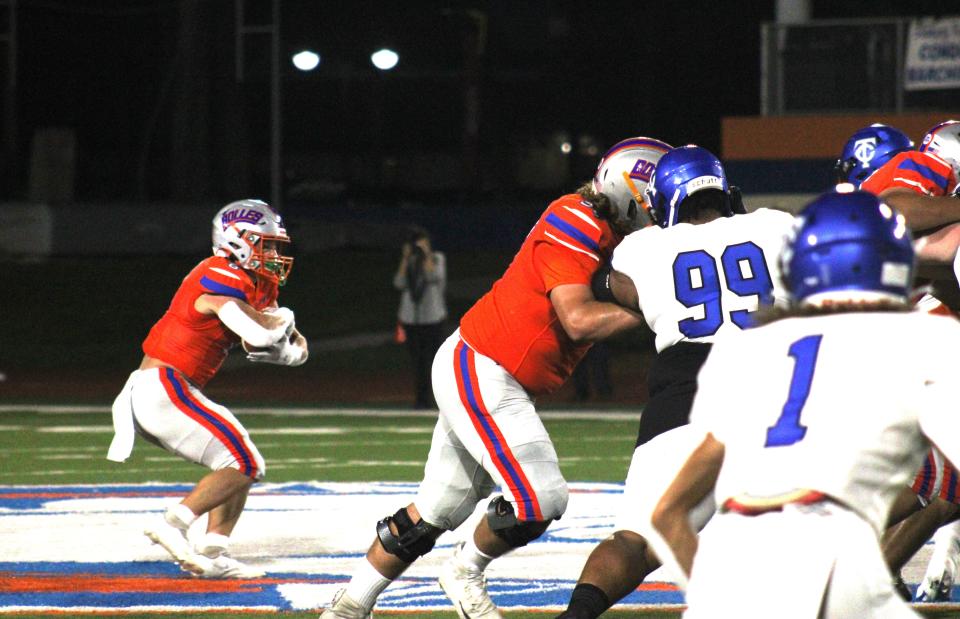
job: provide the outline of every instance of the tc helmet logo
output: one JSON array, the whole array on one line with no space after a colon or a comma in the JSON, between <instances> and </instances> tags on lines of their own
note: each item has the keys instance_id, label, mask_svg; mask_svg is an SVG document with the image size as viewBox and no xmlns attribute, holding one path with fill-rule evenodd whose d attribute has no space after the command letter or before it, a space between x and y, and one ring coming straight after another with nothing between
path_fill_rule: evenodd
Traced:
<instances>
[{"instance_id":1,"label":"tc helmet logo","mask_svg":"<svg viewBox=\"0 0 960 619\"><path fill-rule=\"evenodd\" d=\"M876 137L871 137L862 139L856 140L854 144L854 156L863 166L868 166L870 161L874 158L876 150Z\"/></svg>"},{"instance_id":2,"label":"tc helmet logo","mask_svg":"<svg viewBox=\"0 0 960 619\"><path fill-rule=\"evenodd\" d=\"M634 179L638 179L645 182L649 182L655 168L655 163L642 159L638 159L634 167L629 176Z\"/></svg>"}]
</instances>

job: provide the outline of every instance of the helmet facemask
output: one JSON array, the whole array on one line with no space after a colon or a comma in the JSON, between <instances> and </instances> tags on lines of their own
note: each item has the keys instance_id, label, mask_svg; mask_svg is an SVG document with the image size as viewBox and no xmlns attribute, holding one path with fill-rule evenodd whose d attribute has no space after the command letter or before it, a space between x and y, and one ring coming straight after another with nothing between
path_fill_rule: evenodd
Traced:
<instances>
[{"instance_id":1,"label":"helmet facemask","mask_svg":"<svg viewBox=\"0 0 960 619\"><path fill-rule=\"evenodd\" d=\"M215 255L230 258L240 267L281 286L285 284L292 268L293 258L288 256L284 252L290 241L280 216L263 201L247 199L235 202L223 207L213 219L213 251Z\"/></svg>"},{"instance_id":2,"label":"helmet facemask","mask_svg":"<svg viewBox=\"0 0 960 619\"><path fill-rule=\"evenodd\" d=\"M252 231L247 231L240 237L245 241L249 242L252 249L247 268L268 279L275 280L280 287L286 284L293 262L293 257L284 255L283 251L290 241L289 237L272 235L261 235Z\"/></svg>"}]
</instances>

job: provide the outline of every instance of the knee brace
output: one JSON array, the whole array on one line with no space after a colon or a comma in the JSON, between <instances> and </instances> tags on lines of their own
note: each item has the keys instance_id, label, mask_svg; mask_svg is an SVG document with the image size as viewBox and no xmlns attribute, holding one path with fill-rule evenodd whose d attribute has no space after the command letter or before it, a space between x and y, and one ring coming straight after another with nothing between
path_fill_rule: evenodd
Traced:
<instances>
[{"instance_id":1,"label":"knee brace","mask_svg":"<svg viewBox=\"0 0 960 619\"><path fill-rule=\"evenodd\" d=\"M497 496L488 505L486 518L492 532L514 548L519 548L538 538L552 521L543 521L523 522L517 520L512 504L502 496Z\"/></svg>"},{"instance_id":2,"label":"knee brace","mask_svg":"<svg viewBox=\"0 0 960 619\"><path fill-rule=\"evenodd\" d=\"M378 522L376 529L378 538L385 551L396 556L408 564L431 551L436 539L444 531L428 523L422 519L414 525L405 508L401 508L393 516L389 516ZM389 526L391 522L395 525L398 534L394 534Z\"/></svg>"}]
</instances>

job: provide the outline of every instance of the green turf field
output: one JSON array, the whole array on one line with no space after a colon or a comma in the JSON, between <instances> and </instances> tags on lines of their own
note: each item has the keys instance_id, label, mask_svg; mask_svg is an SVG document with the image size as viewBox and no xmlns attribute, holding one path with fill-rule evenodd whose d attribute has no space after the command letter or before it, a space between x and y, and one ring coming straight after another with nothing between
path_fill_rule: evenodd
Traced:
<instances>
[{"instance_id":1,"label":"green turf field","mask_svg":"<svg viewBox=\"0 0 960 619\"><path fill-rule=\"evenodd\" d=\"M235 409L267 462L267 482L315 480L336 481L416 481L420 479L435 420L434 416L371 411L371 416L346 416L329 409L302 414L273 414ZM138 438L133 456L124 464L109 463L104 457L112 435L110 415L104 406L100 412L36 412L20 409L0 413L0 484L66 484L87 483L194 482L204 471ZM632 450L637 424L627 412L591 419L568 419L551 416L544 421L559 453L564 474L571 481L623 481Z\"/></svg>"},{"instance_id":2,"label":"green turf field","mask_svg":"<svg viewBox=\"0 0 960 619\"><path fill-rule=\"evenodd\" d=\"M237 409L239 415L267 461L267 480L275 482L315 480L334 481L419 481L434 421L431 415L372 410L348 415L334 409L301 409L251 410ZM32 409L18 409L8 406L0 410L0 485L27 485L162 482L194 482L205 472L139 439L132 458L125 464L114 464L103 459L113 431L106 406L55 411ZM555 442L565 476L572 481L622 481L632 452L636 423L633 414L621 411L596 414L591 418L576 417L574 412L546 411L545 424ZM676 612L617 611L604 615L615 618L678 617ZM239 616L231 613L186 613L176 615L188 619L216 619ZM956 612L925 608L923 617L959 617ZM272 615L295 618L317 617L316 612L285 612ZM506 612L509 617L544 617L544 612ZM423 614L434 619L456 617L452 611ZM124 617L157 617L158 613L130 615ZM40 617L49 615L17 614L21 617ZM417 617L421 614L401 613L405 617Z\"/></svg>"}]
</instances>

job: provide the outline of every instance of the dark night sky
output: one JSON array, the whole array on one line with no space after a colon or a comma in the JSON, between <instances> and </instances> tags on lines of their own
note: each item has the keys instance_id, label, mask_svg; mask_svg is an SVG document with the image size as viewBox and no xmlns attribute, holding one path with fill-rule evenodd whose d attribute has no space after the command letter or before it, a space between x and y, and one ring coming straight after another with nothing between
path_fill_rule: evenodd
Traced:
<instances>
[{"instance_id":1,"label":"dark night sky","mask_svg":"<svg viewBox=\"0 0 960 619\"><path fill-rule=\"evenodd\" d=\"M282 0L285 144L290 150L331 152L363 150L456 149L462 134L463 31L469 26L464 10L477 7L487 18L487 36L481 71L480 142L488 149L541 138L555 131L593 135L603 147L628 135L647 134L675 143L695 142L718 150L721 116L759 114L759 24L774 19L774 0L659 2L593 1L462 2ZM46 124L75 127L82 147L120 166L129 165L144 148L145 136L162 123L166 105L162 85L170 66L179 4L172 0L21 0L17 121L20 153L25 156L33 130ZM941 14L950 7L944 2L873 0L813 1L813 18ZM384 78L369 67L368 53L382 46L395 46L402 58L397 70ZM306 46L323 54L322 68L310 75L297 74L286 61L290 53ZM266 111L266 88L252 83L253 117ZM266 0L247 2L256 12L270 5ZM264 140L267 122L251 123ZM229 37L230 24L209 36ZM254 58L250 68L254 76L264 63ZM204 0L232 7L234 0Z\"/></svg>"}]
</instances>

